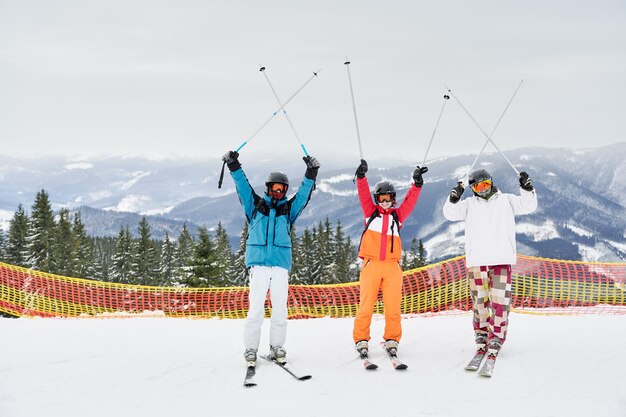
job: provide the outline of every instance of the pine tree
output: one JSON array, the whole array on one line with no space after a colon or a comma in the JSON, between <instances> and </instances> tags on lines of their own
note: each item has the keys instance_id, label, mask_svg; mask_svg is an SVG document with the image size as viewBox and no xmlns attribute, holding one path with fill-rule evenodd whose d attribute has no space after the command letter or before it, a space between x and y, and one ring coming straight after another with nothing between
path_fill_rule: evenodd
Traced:
<instances>
[{"instance_id":1,"label":"pine tree","mask_svg":"<svg viewBox=\"0 0 626 417\"><path fill-rule=\"evenodd\" d=\"M325 284L332 281L332 272L334 268L334 262L331 244L333 238L330 223L327 218L324 222L320 222L314 230L313 239L315 243L312 249L314 254L310 268L309 282L316 284Z\"/></svg>"},{"instance_id":2,"label":"pine tree","mask_svg":"<svg viewBox=\"0 0 626 417\"><path fill-rule=\"evenodd\" d=\"M112 258L111 273L111 282L128 283L132 283L132 276L131 271L132 267L131 238L128 226L124 227L121 227L115 245L115 252Z\"/></svg>"},{"instance_id":3,"label":"pine tree","mask_svg":"<svg viewBox=\"0 0 626 417\"><path fill-rule=\"evenodd\" d=\"M426 265L425 251L421 238L419 241L415 238L412 239L410 250L408 251L404 251L402 258L402 264L404 270L410 270L418 268Z\"/></svg>"},{"instance_id":4,"label":"pine tree","mask_svg":"<svg viewBox=\"0 0 626 417\"><path fill-rule=\"evenodd\" d=\"M65 276L73 277L77 276L75 272L75 240L72 231L72 224L70 218L70 214L68 209L64 208L59 211L59 218L52 237L53 241L50 259L50 267L49 272Z\"/></svg>"},{"instance_id":5,"label":"pine tree","mask_svg":"<svg viewBox=\"0 0 626 417\"><path fill-rule=\"evenodd\" d=\"M169 286L174 285L175 259L175 253L176 249L174 244L170 241L168 233L166 232L164 241L162 243L161 250L160 265L159 267L160 285Z\"/></svg>"},{"instance_id":6,"label":"pine tree","mask_svg":"<svg viewBox=\"0 0 626 417\"><path fill-rule=\"evenodd\" d=\"M27 267L28 247L27 238L29 234L29 219L24 210L22 205L20 204L10 223L8 234L5 245L6 249L5 258L7 263L18 266Z\"/></svg>"},{"instance_id":7,"label":"pine tree","mask_svg":"<svg viewBox=\"0 0 626 417\"><path fill-rule=\"evenodd\" d=\"M87 236L85 225L83 224L80 212L76 212L74 215L72 231L74 242L74 249L73 251L75 256L74 261L75 274L79 277L93 279L97 278L97 267L99 264L96 260L94 254L94 249L93 240Z\"/></svg>"},{"instance_id":8,"label":"pine tree","mask_svg":"<svg viewBox=\"0 0 626 417\"><path fill-rule=\"evenodd\" d=\"M32 209L29 228L29 234L27 239L28 245L28 267L43 271L50 271L51 265L52 250L54 241L55 225L54 217L48 195L46 191L42 189L36 196Z\"/></svg>"},{"instance_id":9,"label":"pine tree","mask_svg":"<svg viewBox=\"0 0 626 417\"><path fill-rule=\"evenodd\" d=\"M247 284L248 274L248 270L246 266L245 260L246 242L248 234L248 223L244 221L244 225L240 237L239 246L233 258L231 273L227 276L230 278L229 285L236 286L244 286Z\"/></svg>"},{"instance_id":10,"label":"pine tree","mask_svg":"<svg viewBox=\"0 0 626 417\"><path fill-rule=\"evenodd\" d=\"M113 258L115 254L116 244L116 239L111 237L94 237L90 239L93 248L94 264L94 278L103 281L110 281L113 279L112 272Z\"/></svg>"},{"instance_id":11,"label":"pine tree","mask_svg":"<svg viewBox=\"0 0 626 417\"><path fill-rule=\"evenodd\" d=\"M175 267L175 281L179 283L186 283L192 276L192 268L194 245L194 241L185 223L177 240L177 250L176 250L174 263Z\"/></svg>"},{"instance_id":12,"label":"pine tree","mask_svg":"<svg viewBox=\"0 0 626 417\"><path fill-rule=\"evenodd\" d=\"M303 238L298 236L296 233L295 227L293 227L291 231L292 251L292 267L290 275L290 283L295 284L301 285L306 284L305 276L307 274L305 266L303 242ZM304 231L308 233L308 229Z\"/></svg>"},{"instance_id":13,"label":"pine tree","mask_svg":"<svg viewBox=\"0 0 626 417\"><path fill-rule=\"evenodd\" d=\"M426 266L428 262L426 256L427 256L426 251L421 238L420 237L418 244L418 251L417 266L415 267L419 267Z\"/></svg>"},{"instance_id":14,"label":"pine tree","mask_svg":"<svg viewBox=\"0 0 626 417\"><path fill-rule=\"evenodd\" d=\"M349 238L345 237L340 219L338 222L334 234L334 238L332 244L332 251L335 255L334 268L332 272L333 279L329 282L331 283L350 282L354 280L356 268L353 265L356 258L356 254Z\"/></svg>"},{"instance_id":15,"label":"pine tree","mask_svg":"<svg viewBox=\"0 0 626 417\"><path fill-rule=\"evenodd\" d=\"M229 284L232 278L227 274L231 273L233 261L233 257L228 235L221 222L219 222L216 230L214 242L215 243L216 273L219 281L221 281L225 286Z\"/></svg>"},{"instance_id":16,"label":"pine tree","mask_svg":"<svg viewBox=\"0 0 626 417\"><path fill-rule=\"evenodd\" d=\"M4 230L0 230L0 261L2 262L6 262L6 238Z\"/></svg>"},{"instance_id":17,"label":"pine tree","mask_svg":"<svg viewBox=\"0 0 626 417\"><path fill-rule=\"evenodd\" d=\"M298 272L300 283L312 285L317 283L313 272L315 260L315 256L314 247L317 237L315 229L311 233L306 227L299 242L299 257L301 260L301 266Z\"/></svg>"},{"instance_id":18,"label":"pine tree","mask_svg":"<svg viewBox=\"0 0 626 417\"><path fill-rule=\"evenodd\" d=\"M138 232L139 236L132 247L133 262L132 272L137 284L146 285L155 285L158 281L158 268L159 262L154 241L151 238L151 231L147 218L143 217L138 226Z\"/></svg>"},{"instance_id":19,"label":"pine tree","mask_svg":"<svg viewBox=\"0 0 626 417\"><path fill-rule=\"evenodd\" d=\"M217 261L215 249L215 244L205 227L198 228L198 239L195 245L192 266L193 275L184 282L190 287L220 286L222 284L219 275L219 270L217 267Z\"/></svg>"}]
</instances>

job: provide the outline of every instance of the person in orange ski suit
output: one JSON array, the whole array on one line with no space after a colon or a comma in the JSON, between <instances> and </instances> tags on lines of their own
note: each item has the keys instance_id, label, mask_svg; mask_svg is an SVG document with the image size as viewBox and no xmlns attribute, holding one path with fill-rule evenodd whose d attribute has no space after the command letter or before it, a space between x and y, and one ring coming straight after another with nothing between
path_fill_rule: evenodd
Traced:
<instances>
[{"instance_id":1,"label":"person in orange ski suit","mask_svg":"<svg viewBox=\"0 0 626 417\"><path fill-rule=\"evenodd\" d=\"M364 217L365 228L360 241L359 256L364 261L360 275L360 302L353 329L353 337L358 353L367 353L371 322L374 306L377 300L379 289L382 289L385 318L384 342L386 350L395 352L402 335L401 321L402 273L400 262L402 255L402 244L399 233L403 223L412 212L420 194L423 183L422 174L428 171L427 167L417 167L413 174L413 183L401 204L396 208L396 190L390 181L382 181L376 184L372 199L366 175L368 167L366 161L362 159L356 173L356 181L359 198Z\"/></svg>"}]
</instances>

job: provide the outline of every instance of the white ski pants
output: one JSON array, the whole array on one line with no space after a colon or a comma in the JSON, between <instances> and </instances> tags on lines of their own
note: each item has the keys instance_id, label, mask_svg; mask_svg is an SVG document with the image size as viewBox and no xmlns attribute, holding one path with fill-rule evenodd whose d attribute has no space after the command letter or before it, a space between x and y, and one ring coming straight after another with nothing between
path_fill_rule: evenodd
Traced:
<instances>
[{"instance_id":1,"label":"white ski pants","mask_svg":"<svg viewBox=\"0 0 626 417\"><path fill-rule=\"evenodd\" d=\"M270 346L281 346L285 345L288 310L287 306L288 284L288 270L280 267L252 266L250 272L249 309L244 327L244 345L246 349L258 349L265 312L264 306L268 289L270 290L270 298L272 309L270 321Z\"/></svg>"}]
</instances>

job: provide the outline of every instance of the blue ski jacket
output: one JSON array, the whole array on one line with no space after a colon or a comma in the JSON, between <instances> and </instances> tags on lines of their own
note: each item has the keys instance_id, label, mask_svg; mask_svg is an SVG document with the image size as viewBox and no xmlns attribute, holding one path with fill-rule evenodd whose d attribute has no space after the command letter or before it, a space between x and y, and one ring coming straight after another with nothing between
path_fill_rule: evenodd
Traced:
<instances>
[{"instance_id":1,"label":"blue ski jacket","mask_svg":"<svg viewBox=\"0 0 626 417\"><path fill-rule=\"evenodd\" d=\"M243 171L240 167L237 171L230 172L236 186L237 192L249 225L245 259L247 267L256 266L276 266L284 268L290 271L292 266L292 255L291 228L309 201L315 181L305 177L295 195L289 199L285 196L280 200L274 201L266 194L261 197L255 193Z\"/></svg>"}]
</instances>

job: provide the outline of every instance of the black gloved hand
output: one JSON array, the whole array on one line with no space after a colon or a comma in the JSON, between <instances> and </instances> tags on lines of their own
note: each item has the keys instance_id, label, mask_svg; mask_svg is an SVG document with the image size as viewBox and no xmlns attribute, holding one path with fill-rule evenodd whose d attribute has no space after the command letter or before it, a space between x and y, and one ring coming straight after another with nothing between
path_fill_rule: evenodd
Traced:
<instances>
[{"instance_id":1,"label":"black gloved hand","mask_svg":"<svg viewBox=\"0 0 626 417\"><path fill-rule=\"evenodd\" d=\"M305 177L314 180L316 179L320 166L321 166L318 160L314 157L310 156L305 156L307 157L303 157L303 159L307 165L307 169L305 173Z\"/></svg>"},{"instance_id":2,"label":"black gloved hand","mask_svg":"<svg viewBox=\"0 0 626 417\"><path fill-rule=\"evenodd\" d=\"M367 162L363 159L361 159L361 162L359 166L358 166L355 174L357 178L364 178L366 173L368 170L368 166Z\"/></svg>"},{"instance_id":3,"label":"black gloved hand","mask_svg":"<svg viewBox=\"0 0 626 417\"><path fill-rule=\"evenodd\" d=\"M519 173L519 179L520 187L523 189L527 191L533 191L534 187L532 181L529 177L529 175L525 172L523 171Z\"/></svg>"},{"instance_id":4,"label":"black gloved hand","mask_svg":"<svg viewBox=\"0 0 626 417\"><path fill-rule=\"evenodd\" d=\"M227 151L229 152L225 153L222 159L226 164L231 172L238 170L241 166L240 162L238 160L239 153L236 151Z\"/></svg>"},{"instance_id":5,"label":"black gloved hand","mask_svg":"<svg viewBox=\"0 0 626 417\"><path fill-rule=\"evenodd\" d=\"M451 190L449 197L449 201L454 204L456 204L460 199L464 191L463 183L462 182L458 182L456 186Z\"/></svg>"},{"instance_id":6,"label":"black gloved hand","mask_svg":"<svg viewBox=\"0 0 626 417\"><path fill-rule=\"evenodd\" d=\"M418 187L422 187L423 183L424 183L422 175L428 171L428 167L421 167L421 169L418 165L413 174L413 178L415 186Z\"/></svg>"}]
</instances>

